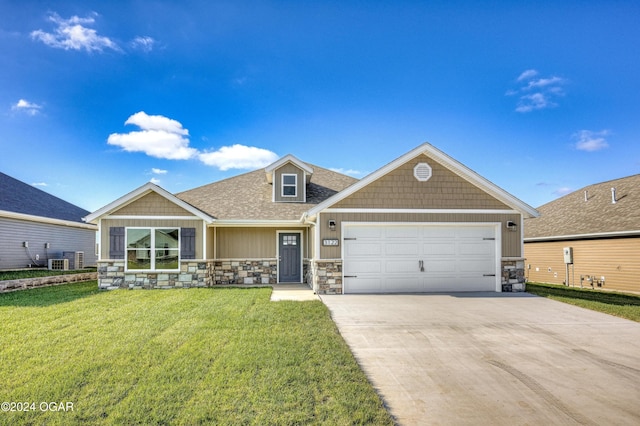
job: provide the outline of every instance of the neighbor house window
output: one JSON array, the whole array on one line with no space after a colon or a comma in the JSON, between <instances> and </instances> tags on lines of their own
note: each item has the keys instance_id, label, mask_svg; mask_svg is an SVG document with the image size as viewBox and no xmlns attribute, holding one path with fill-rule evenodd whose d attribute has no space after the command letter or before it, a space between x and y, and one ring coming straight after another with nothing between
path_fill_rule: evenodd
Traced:
<instances>
[{"instance_id":1,"label":"neighbor house window","mask_svg":"<svg viewBox=\"0 0 640 426\"><path fill-rule=\"evenodd\" d=\"M126 248L127 270L178 270L180 258L180 228L126 228Z\"/></svg>"},{"instance_id":2,"label":"neighbor house window","mask_svg":"<svg viewBox=\"0 0 640 426\"><path fill-rule=\"evenodd\" d=\"M282 196L287 197L297 197L297 175L293 174L282 174Z\"/></svg>"}]
</instances>

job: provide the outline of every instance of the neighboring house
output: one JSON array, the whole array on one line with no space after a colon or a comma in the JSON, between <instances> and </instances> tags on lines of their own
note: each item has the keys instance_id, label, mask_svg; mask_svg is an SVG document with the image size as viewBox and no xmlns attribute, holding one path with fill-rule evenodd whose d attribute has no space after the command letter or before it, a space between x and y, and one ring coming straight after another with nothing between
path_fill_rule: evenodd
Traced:
<instances>
[{"instance_id":1,"label":"neighboring house","mask_svg":"<svg viewBox=\"0 0 640 426\"><path fill-rule=\"evenodd\" d=\"M499 291L524 288L523 219L538 215L535 210L429 144L423 144L361 180L306 163L289 154L265 168L173 195L150 182L84 218L100 227L99 284L101 288L159 288L245 284L309 283L317 293L351 293L461 291Z\"/></svg>"},{"instance_id":2,"label":"neighboring house","mask_svg":"<svg viewBox=\"0 0 640 426\"><path fill-rule=\"evenodd\" d=\"M640 174L588 186L539 207L541 217L525 220L525 254L527 266L527 276L529 281L614 290L640 292Z\"/></svg>"},{"instance_id":3,"label":"neighboring house","mask_svg":"<svg viewBox=\"0 0 640 426\"><path fill-rule=\"evenodd\" d=\"M0 172L0 269L14 269L32 267L48 267L48 259L57 259L68 258L70 269L86 266L96 265L96 225L84 223L81 219L90 212L83 209Z\"/></svg>"}]
</instances>

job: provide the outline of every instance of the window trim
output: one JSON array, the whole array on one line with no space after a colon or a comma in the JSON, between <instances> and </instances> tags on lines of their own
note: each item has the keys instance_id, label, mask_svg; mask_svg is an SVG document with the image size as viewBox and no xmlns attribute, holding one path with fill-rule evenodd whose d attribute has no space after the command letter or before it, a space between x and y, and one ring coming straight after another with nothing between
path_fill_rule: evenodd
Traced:
<instances>
[{"instance_id":1,"label":"window trim","mask_svg":"<svg viewBox=\"0 0 640 426\"><path fill-rule=\"evenodd\" d=\"M125 272L143 272L147 273L152 272L179 272L180 270L182 249L181 244L181 228L174 226L157 226L153 227L147 226L133 226L129 227L125 227L124 246L125 251L124 256ZM140 250L138 249L128 247L128 232L133 229L150 231L150 245L149 249L150 269L133 269L129 267L128 255L130 251ZM176 269L156 269L156 252L160 251L164 252L168 248L162 247L155 247L156 230L178 230L177 243L177 249L168 249L170 250L176 250L178 255L177 261L178 265Z\"/></svg>"},{"instance_id":2,"label":"window trim","mask_svg":"<svg viewBox=\"0 0 640 426\"><path fill-rule=\"evenodd\" d=\"M281 176L281 195L284 199L285 197L289 198L297 198L298 196L298 175L293 173L283 173ZM285 194L285 187L293 187L295 192L293 195L289 195ZM290 177L288 176L293 176L294 178L294 183L292 184L285 184L285 177Z\"/></svg>"}]
</instances>

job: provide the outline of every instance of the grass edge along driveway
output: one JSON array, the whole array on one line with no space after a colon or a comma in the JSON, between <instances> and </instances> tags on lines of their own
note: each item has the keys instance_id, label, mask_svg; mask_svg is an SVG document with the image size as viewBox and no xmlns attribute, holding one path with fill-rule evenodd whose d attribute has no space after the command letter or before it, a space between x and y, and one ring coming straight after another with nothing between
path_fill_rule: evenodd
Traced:
<instances>
[{"instance_id":1,"label":"grass edge along driveway","mask_svg":"<svg viewBox=\"0 0 640 426\"><path fill-rule=\"evenodd\" d=\"M560 285L537 283L527 283L526 291L533 294L592 310L616 316L638 322L640 322L640 295L618 292L601 291L584 288L568 287Z\"/></svg>"},{"instance_id":2,"label":"grass edge along driveway","mask_svg":"<svg viewBox=\"0 0 640 426\"><path fill-rule=\"evenodd\" d=\"M193 289L162 291L98 291L96 281L10 293L0 295L0 401L14 402L21 411L0 411L0 424L348 424L394 424L381 400L359 367L330 317L328 309L320 302L269 302L271 289ZM42 402L63 403L67 411L51 411Z\"/></svg>"}]
</instances>

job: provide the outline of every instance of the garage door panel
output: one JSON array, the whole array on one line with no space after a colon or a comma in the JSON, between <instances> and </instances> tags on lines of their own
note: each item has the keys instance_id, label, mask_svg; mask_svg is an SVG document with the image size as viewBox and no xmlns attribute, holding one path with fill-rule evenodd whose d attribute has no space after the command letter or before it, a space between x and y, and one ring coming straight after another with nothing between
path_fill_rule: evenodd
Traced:
<instances>
[{"instance_id":1,"label":"garage door panel","mask_svg":"<svg viewBox=\"0 0 640 426\"><path fill-rule=\"evenodd\" d=\"M385 228L385 232L384 234L386 238L396 238L407 239L411 240L418 239L419 235L419 228L412 226L404 226L402 227L395 227Z\"/></svg>"},{"instance_id":2,"label":"garage door panel","mask_svg":"<svg viewBox=\"0 0 640 426\"><path fill-rule=\"evenodd\" d=\"M347 287L349 293L378 293L383 292L382 282L382 278L378 276L379 277L367 277L349 278L345 278L344 284L346 289Z\"/></svg>"},{"instance_id":3,"label":"garage door panel","mask_svg":"<svg viewBox=\"0 0 640 426\"><path fill-rule=\"evenodd\" d=\"M403 278L395 277L387 278L384 283L385 292L393 293L396 292L423 292L423 281L421 277L415 276L410 276Z\"/></svg>"},{"instance_id":4,"label":"garage door panel","mask_svg":"<svg viewBox=\"0 0 640 426\"><path fill-rule=\"evenodd\" d=\"M373 244L362 242L353 242L355 243L345 244L345 255L349 257L365 257L378 256L382 254L383 246L378 244Z\"/></svg>"},{"instance_id":5,"label":"garage door panel","mask_svg":"<svg viewBox=\"0 0 640 426\"><path fill-rule=\"evenodd\" d=\"M497 239L496 227L492 225L409 225L378 224L362 226L346 225L344 235L351 237L344 240L344 292L349 293L393 293L447 291L496 291L499 277L496 259L499 254L500 243ZM421 263L425 270L420 271Z\"/></svg>"},{"instance_id":6,"label":"garage door panel","mask_svg":"<svg viewBox=\"0 0 640 426\"><path fill-rule=\"evenodd\" d=\"M385 254L389 256L417 256L418 250L418 243L387 243L384 245L385 249Z\"/></svg>"},{"instance_id":7,"label":"garage door panel","mask_svg":"<svg viewBox=\"0 0 640 426\"><path fill-rule=\"evenodd\" d=\"M357 260L346 263L345 262L344 271L345 274L356 274L378 273L382 273L383 271L381 267L383 265L380 261L374 260Z\"/></svg>"},{"instance_id":8,"label":"garage door panel","mask_svg":"<svg viewBox=\"0 0 640 426\"><path fill-rule=\"evenodd\" d=\"M418 261L402 260L389 260L384 262L384 272L394 274L414 274L419 271Z\"/></svg>"},{"instance_id":9,"label":"garage door panel","mask_svg":"<svg viewBox=\"0 0 640 426\"><path fill-rule=\"evenodd\" d=\"M422 253L427 256L432 255L442 255L440 254L449 255L456 255L456 245L451 242L424 242L422 245Z\"/></svg>"},{"instance_id":10,"label":"garage door panel","mask_svg":"<svg viewBox=\"0 0 640 426\"><path fill-rule=\"evenodd\" d=\"M493 241L490 244L478 242L465 242L458 245L460 255L484 255L491 256L495 251L495 245Z\"/></svg>"}]
</instances>

